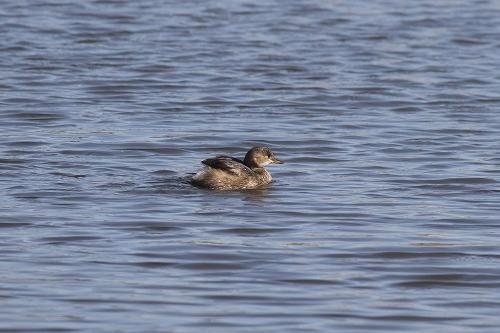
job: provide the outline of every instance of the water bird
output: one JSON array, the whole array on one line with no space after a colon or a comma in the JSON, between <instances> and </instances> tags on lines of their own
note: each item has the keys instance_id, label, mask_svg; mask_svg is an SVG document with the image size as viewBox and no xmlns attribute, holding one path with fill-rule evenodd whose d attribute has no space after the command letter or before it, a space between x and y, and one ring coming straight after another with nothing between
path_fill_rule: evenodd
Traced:
<instances>
[{"instance_id":1,"label":"water bird","mask_svg":"<svg viewBox=\"0 0 500 333\"><path fill-rule=\"evenodd\" d=\"M202 188L214 190L234 190L253 189L262 187L272 182L272 178L270 174L264 167L270 164L282 164L283 162L275 157L274 153L268 147L258 146L250 149L245 156L243 161L239 159L228 156L222 155L206 159L201 162L205 166L191 178L192 185Z\"/></svg>"}]
</instances>

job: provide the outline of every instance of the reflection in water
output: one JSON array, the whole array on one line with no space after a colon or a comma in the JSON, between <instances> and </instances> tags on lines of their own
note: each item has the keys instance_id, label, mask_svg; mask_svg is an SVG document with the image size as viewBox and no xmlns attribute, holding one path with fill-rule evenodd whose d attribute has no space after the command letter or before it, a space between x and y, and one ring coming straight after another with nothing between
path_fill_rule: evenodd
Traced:
<instances>
[{"instance_id":1,"label":"reflection in water","mask_svg":"<svg viewBox=\"0 0 500 333\"><path fill-rule=\"evenodd\" d=\"M498 46L500 23L497 5L491 1L328 1L189 1L164 3L156 1L111 1L63 2L3 0L1 17L0 81L0 251L0 332L199 332L201 327L208 332L389 332L495 332L500 325L498 296L500 269L498 218L499 150ZM268 188L248 191L215 192L192 187L188 180L203 159L219 154L241 156L250 146L267 145L287 164L270 170L274 181Z\"/></svg>"},{"instance_id":2,"label":"reflection in water","mask_svg":"<svg viewBox=\"0 0 500 333\"><path fill-rule=\"evenodd\" d=\"M263 188L262 188L251 190L242 191L243 198L242 199L243 201L247 201L250 203L259 204L263 205L266 203L266 199L268 196L270 191L269 187L274 186L271 184Z\"/></svg>"}]
</instances>

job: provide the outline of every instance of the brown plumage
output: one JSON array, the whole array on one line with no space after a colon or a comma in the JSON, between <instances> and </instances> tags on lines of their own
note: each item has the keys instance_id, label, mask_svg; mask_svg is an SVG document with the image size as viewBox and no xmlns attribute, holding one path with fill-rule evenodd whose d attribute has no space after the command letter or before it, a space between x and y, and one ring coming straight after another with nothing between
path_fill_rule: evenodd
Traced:
<instances>
[{"instance_id":1,"label":"brown plumage","mask_svg":"<svg viewBox=\"0 0 500 333\"><path fill-rule=\"evenodd\" d=\"M246 155L243 161L229 156L219 156L201 161L206 167L194 175L191 180L192 184L199 187L216 190L228 190L249 189L258 188L270 183L272 181L272 177L264 167L269 164L281 164L283 162L275 158L273 152L267 147L253 147Z\"/></svg>"}]
</instances>

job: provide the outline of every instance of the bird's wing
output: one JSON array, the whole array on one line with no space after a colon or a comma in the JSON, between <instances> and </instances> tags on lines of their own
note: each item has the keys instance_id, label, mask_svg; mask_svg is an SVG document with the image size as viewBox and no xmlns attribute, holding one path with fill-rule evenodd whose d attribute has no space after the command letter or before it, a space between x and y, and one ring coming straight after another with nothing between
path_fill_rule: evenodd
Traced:
<instances>
[{"instance_id":1,"label":"bird's wing","mask_svg":"<svg viewBox=\"0 0 500 333\"><path fill-rule=\"evenodd\" d=\"M237 159L232 157L226 156L219 156L203 160L202 163L206 165L215 169L219 169L238 176L243 175L248 175L252 173L251 169L244 165L242 160Z\"/></svg>"}]
</instances>

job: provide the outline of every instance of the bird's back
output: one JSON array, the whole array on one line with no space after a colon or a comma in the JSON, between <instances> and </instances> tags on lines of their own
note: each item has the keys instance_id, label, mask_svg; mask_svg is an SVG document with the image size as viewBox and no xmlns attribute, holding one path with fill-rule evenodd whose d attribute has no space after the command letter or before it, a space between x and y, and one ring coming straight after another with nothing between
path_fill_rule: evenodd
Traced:
<instances>
[{"instance_id":1,"label":"bird's back","mask_svg":"<svg viewBox=\"0 0 500 333\"><path fill-rule=\"evenodd\" d=\"M217 157L204 160L202 162L206 167L192 177L192 181L193 185L206 188L220 190L230 190L255 188L266 184L270 182L271 178L268 172L264 169L255 171L245 165L242 160L227 156L217 156Z\"/></svg>"}]
</instances>

